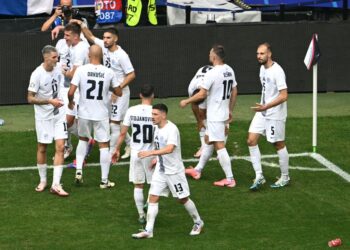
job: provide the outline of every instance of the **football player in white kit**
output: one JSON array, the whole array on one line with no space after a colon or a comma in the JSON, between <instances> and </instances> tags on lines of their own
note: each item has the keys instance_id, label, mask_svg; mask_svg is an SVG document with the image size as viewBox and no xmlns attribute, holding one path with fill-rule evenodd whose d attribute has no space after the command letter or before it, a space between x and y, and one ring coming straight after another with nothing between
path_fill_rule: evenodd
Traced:
<instances>
[{"instance_id":1,"label":"football player in white kit","mask_svg":"<svg viewBox=\"0 0 350 250\"><path fill-rule=\"evenodd\" d=\"M114 72L101 64L102 58L102 49L96 45L92 45L89 50L89 55L90 63L86 65L79 67L74 74L68 94L69 104L69 108L74 108L74 93L78 87L80 92L79 105L79 110L78 114L79 120L78 127L79 141L76 152L76 164L77 166L75 179L77 183L83 183L82 167L85 156L89 138L93 137L98 142L100 150L101 178L100 188L104 189L113 187L115 183L108 180L109 171L111 162L111 156L109 150L110 131L109 124L109 101L108 92L111 87L117 96L121 96L122 92Z\"/></svg>"},{"instance_id":2,"label":"football player in white kit","mask_svg":"<svg viewBox=\"0 0 350 250\"><path fill-rule=\"evenodd\" d=\"M231 161L225 146L225 137L226 125L231 122L233 109L236 102L237 92L237 84L234 72L231 67L224 63L225 54L224 47L220 45L214 45L210 51L209 59L213 66L213 69L208 72L205 76L199 92L193 96L180 102L180 107L184 107L190 103L198 102L200 100L207 98L207 126L205 139L206 143L204 146L199 162L195 168L186 169L186 173L190 175L195 179L199 179L202 171L213 152L214 148L215 148L219 162L225 173L226 178L219 181L214 182L214 186L229 187L231 188L236 186L236 182L233 176L231 165Z\"/></svg>"},{"instance_id":3,"label":"football player in white kit","mask_svg":"<svg viewBox=\"0 0 350 250\"><path fill-rule=\"evenodd\" d=\"M66 64L61 66L63 66L63 73L65 77L66 81L70 82L73 77L75 72L78 67L88 63L89 62L88 57L89 43L85 42L80 39L81 29L79 25L73 23L69 23L65 28L64 33L64 38L68 47L68 52L65 59ZM67 108L67 117L68 129L69 133L76 134L77 136L77 126L75 118L77 117L77 106L75 106L73 110ZM66 150L66 157L68 157L73 148L70 144ZM79 91L75 95L75 103L79 103ZM65 51L64 44L60 44L61 46L61 51ZM63 89L68 92L68 89Z\"/></svg>"},{"instance_id":4,"label":"football player in white kit","mask_svg":"<svg viewBox=\"0 0 350 250\"><path fill-rule=\"evenodd\" d=\"M63 170L64 158L63 159L64 149L64 143L67 136L67 127L65 111L63 105L63 101L59 95L59 90L63 80L63 76L61 70L56 65L58 61L58 54L55 47L48 45L42 49L43 63L35 69L31 75L27 98L30 104L34 104L35 116L35 123L37 138L37 165L40 178L40 184L34 189L38 192L44 191L47 185L47 154L46 156L47 145L52 143L55 139L55 154L54 161L53 180L50 192L59 196L65 197L69 195L62 187L60 182Z\"/></svg>"},{"instance_id":5,"label":"football player in white kit","mask_svg":"<svg viewBox=\"0 0 350 250\"><path fill-rule=\"evenodd\" d=\"M257 190L266 182L263 173L261 163L261 154L258 145L260 135L266 136L267 141L273 144L279 157L279 161L281 172L281 176L275 183L270 186L273 188L280 188L288 185L290 181L288 167L289 169L289 157L285 142L285 126L287 115L287 102L288 94L285 74L281 66L272 60L272 53L270 45L267 43L259 44L257 51L257 60L261 66L259 75L262 86L261 102L256 104L252 109L256 113L250 125L247 142L249 149L251 160L256 176L250 190Z\"/></svg>"},{"instance_id":6,"label":"football player in white kit","mask_svg":"<svg viewBox=\"0 0 350 250\"><path fill-rule=\"evenodd\" d=\"M199 132L199 136L201 144L201 146L199 150L194 154L194 157L199 158L201 154L202 149L205 143L204 136L205 138L206 116L206 100L203 100L196 103L191 103L191 106L192 110L197 122L197 128ZM205 75L208 71L212 69L212 66L208 65L202 67L198 70L188 86L188 91L189 97L190 97L199 92L200 88L200 86L203 80Z\"/></svg>"},{"instance_id":7,"label":"football player in white kit","mask_svg":"<svg viewBox=\"0 0 350 250\"><path fill-rule=\"evenodd\" d=\"M91 42L100 46L103 50L103 60L105 66L112 69L115 73L123 91L123 96L118 98L115 96L111 95L111 115L110 119L111 125L111 134L110 149L112 154L115 149L116 142L120 134L121 129L120 124L123 120L129 105L130 93L129 85L135 78L135 72L133 66L127 53L117 44L119 35L118 31L115 29L106 29L103 34L103 41L93 35L86 25L86 24L79 20L75 20L73 21L81 25L85 37ZM130 157L130 137L127 133L125 140L126 145L125 154L120 158L124 159Z\"/></svg>"},{"instance_id":8,"label":"football player in white kit","mask_svg":"<svg viewBox=\"0 0 350 250\"><path fill-rule=\"evenodd\" d=\"M138 152L138 157L143 158L153 156L157 156L157 163L153 175L149 195L150 194L147 215L147 223L144 231L143 229L138 233L132 234L132 237L138 239L153 237L153 230L156 217L158 213L158 207L159 197L170 190L172 194L185 208L193 220L194 221L194 225L189 235L199 235L205 223L201 219L194 203L189 197L190 193L188 183L185 175L181 152L180 133L176 125L167 119L167 115L168 109L166 105L162 104L157 104L153 106L152 113L153 122L156 127L154 138L155 148L154 150Z\"/></svg>"},{"instance_id":9,"label":"football player in white kit","mask_svg":"<svg viewBox=\"0 0 350 250\"><path fill-rule=\"evenodd\" d=\"M142 87L140 92L141 104L130 107L127 111L122 124L121 132L116 145L116 149L113 155L113 162L118 161L120 156L120 149L130 126L132 130L130 148L131 146L131 152L129 174L129 181L134 184L134 197L135 203L139 216L139 222L143 225L146 221L144 210L144 193L143 195L144 182L150 184L153 172L153 168L151 168L153 158L149 157L141 159L137 155L139 151L146 151L154 149L153 138L154 129L152 119L152 103L154 96L154 87L145 83Z\"/></svg>"}]
</instances>

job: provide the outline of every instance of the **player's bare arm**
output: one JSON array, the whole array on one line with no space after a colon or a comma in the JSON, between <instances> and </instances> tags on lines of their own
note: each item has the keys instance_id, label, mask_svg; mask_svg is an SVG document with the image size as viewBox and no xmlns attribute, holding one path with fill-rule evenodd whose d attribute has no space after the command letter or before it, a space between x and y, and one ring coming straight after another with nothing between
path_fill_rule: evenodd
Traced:
<instances>
[{"instance_id":1,"label":"player's bare arm","mask_svg":"<svg viewBox=\"0 0 350 250\"><path fill-rule=\"evenodd\" d=\"M74 94L77 88L77 86L76 86L72 84L71 83L68 93L68 98L69 102L68 107L69 109L73 110L75 104L74 101Z\"/></svg>"},{"instance_id":2,"label":"player's bare arm","mask_svg":"<svg viewBox=\"0 0 350 250\"><path fill-rule=\"evenodd\" d=\"M27 99L29 104L43 105L50 104L57 108L62 107L63 105L63 101L57 98L49 99L41 99L36 97L36 93L34 92L28 91Z\"/></svg>"},{"instance_id":3,"label":"player's bare arm","mask_svg":"<svg viewBox=\"0 0 350 250\"><path fill-rule=\"evenodd\" d=\"M63 71L64 76L70 79L72 79L76 70L79 66L75 65L74 65L72 69L67 71Z\"/></svg>"},{"instance_id":4,"label":"player's bare arm","mask_svg":"<svg viewBox=\"0 0 350 250\"><path fill-rule=\"evenodd\" d=\"M257 104L253 107L251 107L251 109L257 112L261 112L271 108L280 104L286 101L287 101L288 97L288 93L287 89L284 89L279 91L279 95L272 101L268 103L263 105L264 104L256 103Z\"/></svg>"},{"instance_id":5,"label":"player's bare arm","mask_svg":"<svg viewBox=\"0 0 350 250\"><path fill-rule=\"evenodd\" d=\"M122 89L129 85L136 77L136 75L134 71L132 72L131 72L127 74L126 75L123 81L120 85L120 86Z\"/></svg>"},{"instance_id":6,"label":"player's bare arm","mask_svg":"<svg viewBox=\"0 0 350 250\"><path fill-rule=\"evenodd\" d=\"M183 108L187 106L188 104L198 102L206 98L207 96L207 90L203 88L200 88L200 91L196 94L191 97L188 98L180 101L180 107Z\"/></svg>"},{"instance_id":7,"label":"player's bare arm","mask_svg":"<svg viewBox=\"0 0 350 250\"><path fill-rule=\"evenodd\" d=\"M64 26L63 25L60 25L56 26L53 30L52 28L51 35L52 40L55 40L58 36L61 30L62 31L64 30Z\"/></svg>"},{"instance_id":8,"label":"player's bare arm","mask_svg":"<svg viewBox=\"0 0 350 250\"><path fill-rule=\"evenodd\" d=\"M113 94L120 97L122 96L122 88L119 86L112 89L113 90Z\"/></svg>"},{"instance_id":9,"label":"player's bare arm","mask_svg":"<svg viewBox=\"0 0 350 250\"><path fill-rule=\"evenodd\" d=\"M119 137L118 138L115 148L115 149L112 156L112 161L113 163L118 162L118 161L120 158L120 150L121 146L124 141L128 131L129 126L122 125Z\"/></svg>"},{"instance_id":10,"label":"player's bare arm","mask_svg":"<svg viewBox=\"0 0 350 250\"><path fill-rule=\"evenodd\" d=\"M169 154L173 152L175 148L175 145L171 144L170 144L168 145L167 145L163 148L156 150L145 151L141 151L138 153L138 157L143 158L145 158L151 156L155 156Z\"/></svg>"},{"instance_id":11,"label":"player's bare arm","mask_svg":"<svg viewBox=\"0 0 350 250\"><path fill-rule=\"evenodd\" d=\"M232 122L232 113L236 103L237 97L238 92L237 87L233 87L235 88L232 88L230 99L229 110L229 121L228 121L229 123Z\"/></svg>"}]
</instances>

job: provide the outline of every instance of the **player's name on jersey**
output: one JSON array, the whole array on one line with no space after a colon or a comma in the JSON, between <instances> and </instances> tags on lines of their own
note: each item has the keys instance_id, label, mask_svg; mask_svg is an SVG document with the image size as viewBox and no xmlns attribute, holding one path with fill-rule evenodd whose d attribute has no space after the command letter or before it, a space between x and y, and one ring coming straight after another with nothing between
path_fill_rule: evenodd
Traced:
<instances>
[{"instance_id":1,"label":"player's name on jersey","mask_svg":"<svg viewBox=\"0 0 350 250\"><path fill-rule=\"evenodd\" d=\"M223 73L224 77L231 77L232 75L232 73L230 72L225 72Z\"/></svg>"},{"instance_id":2,"label":"player's name on jersey","mask_svg":"<svg viewBox=\"0 0 350 250\"><path fill-rule=\"evenodd\" d=\"M88 74L87 72L88 76L100 78L104 78L104 73L98 72L88 72Z\"/></svg>"},{"instance_id":3,"label":"player's name on jersey","mask_svg":"<svg viewBox=\"0 0 350 250\"><path fill-rule=\"evenodd\" d=\"M205 77L203 76L205 75L196 75L196 79L201 78Z\"/></svg>"},{"instance_id":4,"label":"player's name on jersey","mask_svg":"<svg viewBox=\"0 0 350 250\"><path fill-rule=\"evenodd\" d=\"M143 121L148 122L152 121L152 118L150 117L136 116L130 116L130 119L133 121Z\"/></svg>"}]
</instances>

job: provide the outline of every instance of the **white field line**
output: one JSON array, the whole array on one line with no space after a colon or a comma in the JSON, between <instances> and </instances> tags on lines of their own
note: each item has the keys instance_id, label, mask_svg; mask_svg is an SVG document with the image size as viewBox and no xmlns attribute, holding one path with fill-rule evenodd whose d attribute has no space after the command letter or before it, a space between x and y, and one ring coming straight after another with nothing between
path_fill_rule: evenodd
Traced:
<instances>
[{"instance_id":1,"label":"white field line","mask_svg":"<svg viewBox=\"0 0 350 250\"><path fill-rule=\"evenodd\" d=\"M332 171L340 175L339 172L343 175L342 177L347 175L349 179L344 178L350 182L350 175L348 174L320 155L312 153L298 153L294 154L289 154L290 157L303 157L307 156L315 159L323 165L328 168L313 168L297 166L290 166L290 169L293 169L307 171ZM35 170L38 168L35 166L27 166L29 167L22 166L17 167L0 168L0 172L18 171L29 170ZM245 160L250 162L250 156L232 156L230 160ZM262 161L262 165L277 168L279 168L279 164L267 162L266 161ZM272 155L262 155L262 159L276 158L278 157L277 153ZM198 158L192 158L182 160L187 163L188 162L198 162ZM115 164L116 166L120 166L129 165L129 162L122 162ZM91 167L101 165L98 163L89 163L85 166ZM338 172L333 171L330 167L326 166L332 166L334 170L337 167ZM210 161L216 161L218 158L210 158L209 162ZM48 168L52 168L54 166L48 166Z\"/></svg>"},{"instance_id":2,"label":"white field line","mask_svg":"<svg viewBox=\"0 0 350 250\"><path fill-rule=\"evenodd\" d=\"M333 163L328 160L321 155L317 153L310 153L310 157L314 159L326 167L330 170L338 175L344 179L348 182L350 182L350 174L344 171Z\"/></svg>"}]
</instances>

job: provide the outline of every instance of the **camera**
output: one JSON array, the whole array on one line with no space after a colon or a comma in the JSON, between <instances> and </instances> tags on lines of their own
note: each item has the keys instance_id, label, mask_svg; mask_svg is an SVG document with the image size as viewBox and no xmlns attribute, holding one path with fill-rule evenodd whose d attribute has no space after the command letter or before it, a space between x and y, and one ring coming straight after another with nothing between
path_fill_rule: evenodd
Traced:
<instances>
[{"instance_id":1,"label":"camera","mask_svg":"<svg viewBox=\"0 0 350 250\"><path fill-rule=\"evenodd\" d=\"M70 7L65 5L64 4L61 8L63 13L65 17L69 17L72 16L72 11Z\"/></svg>"}]
</instances>

